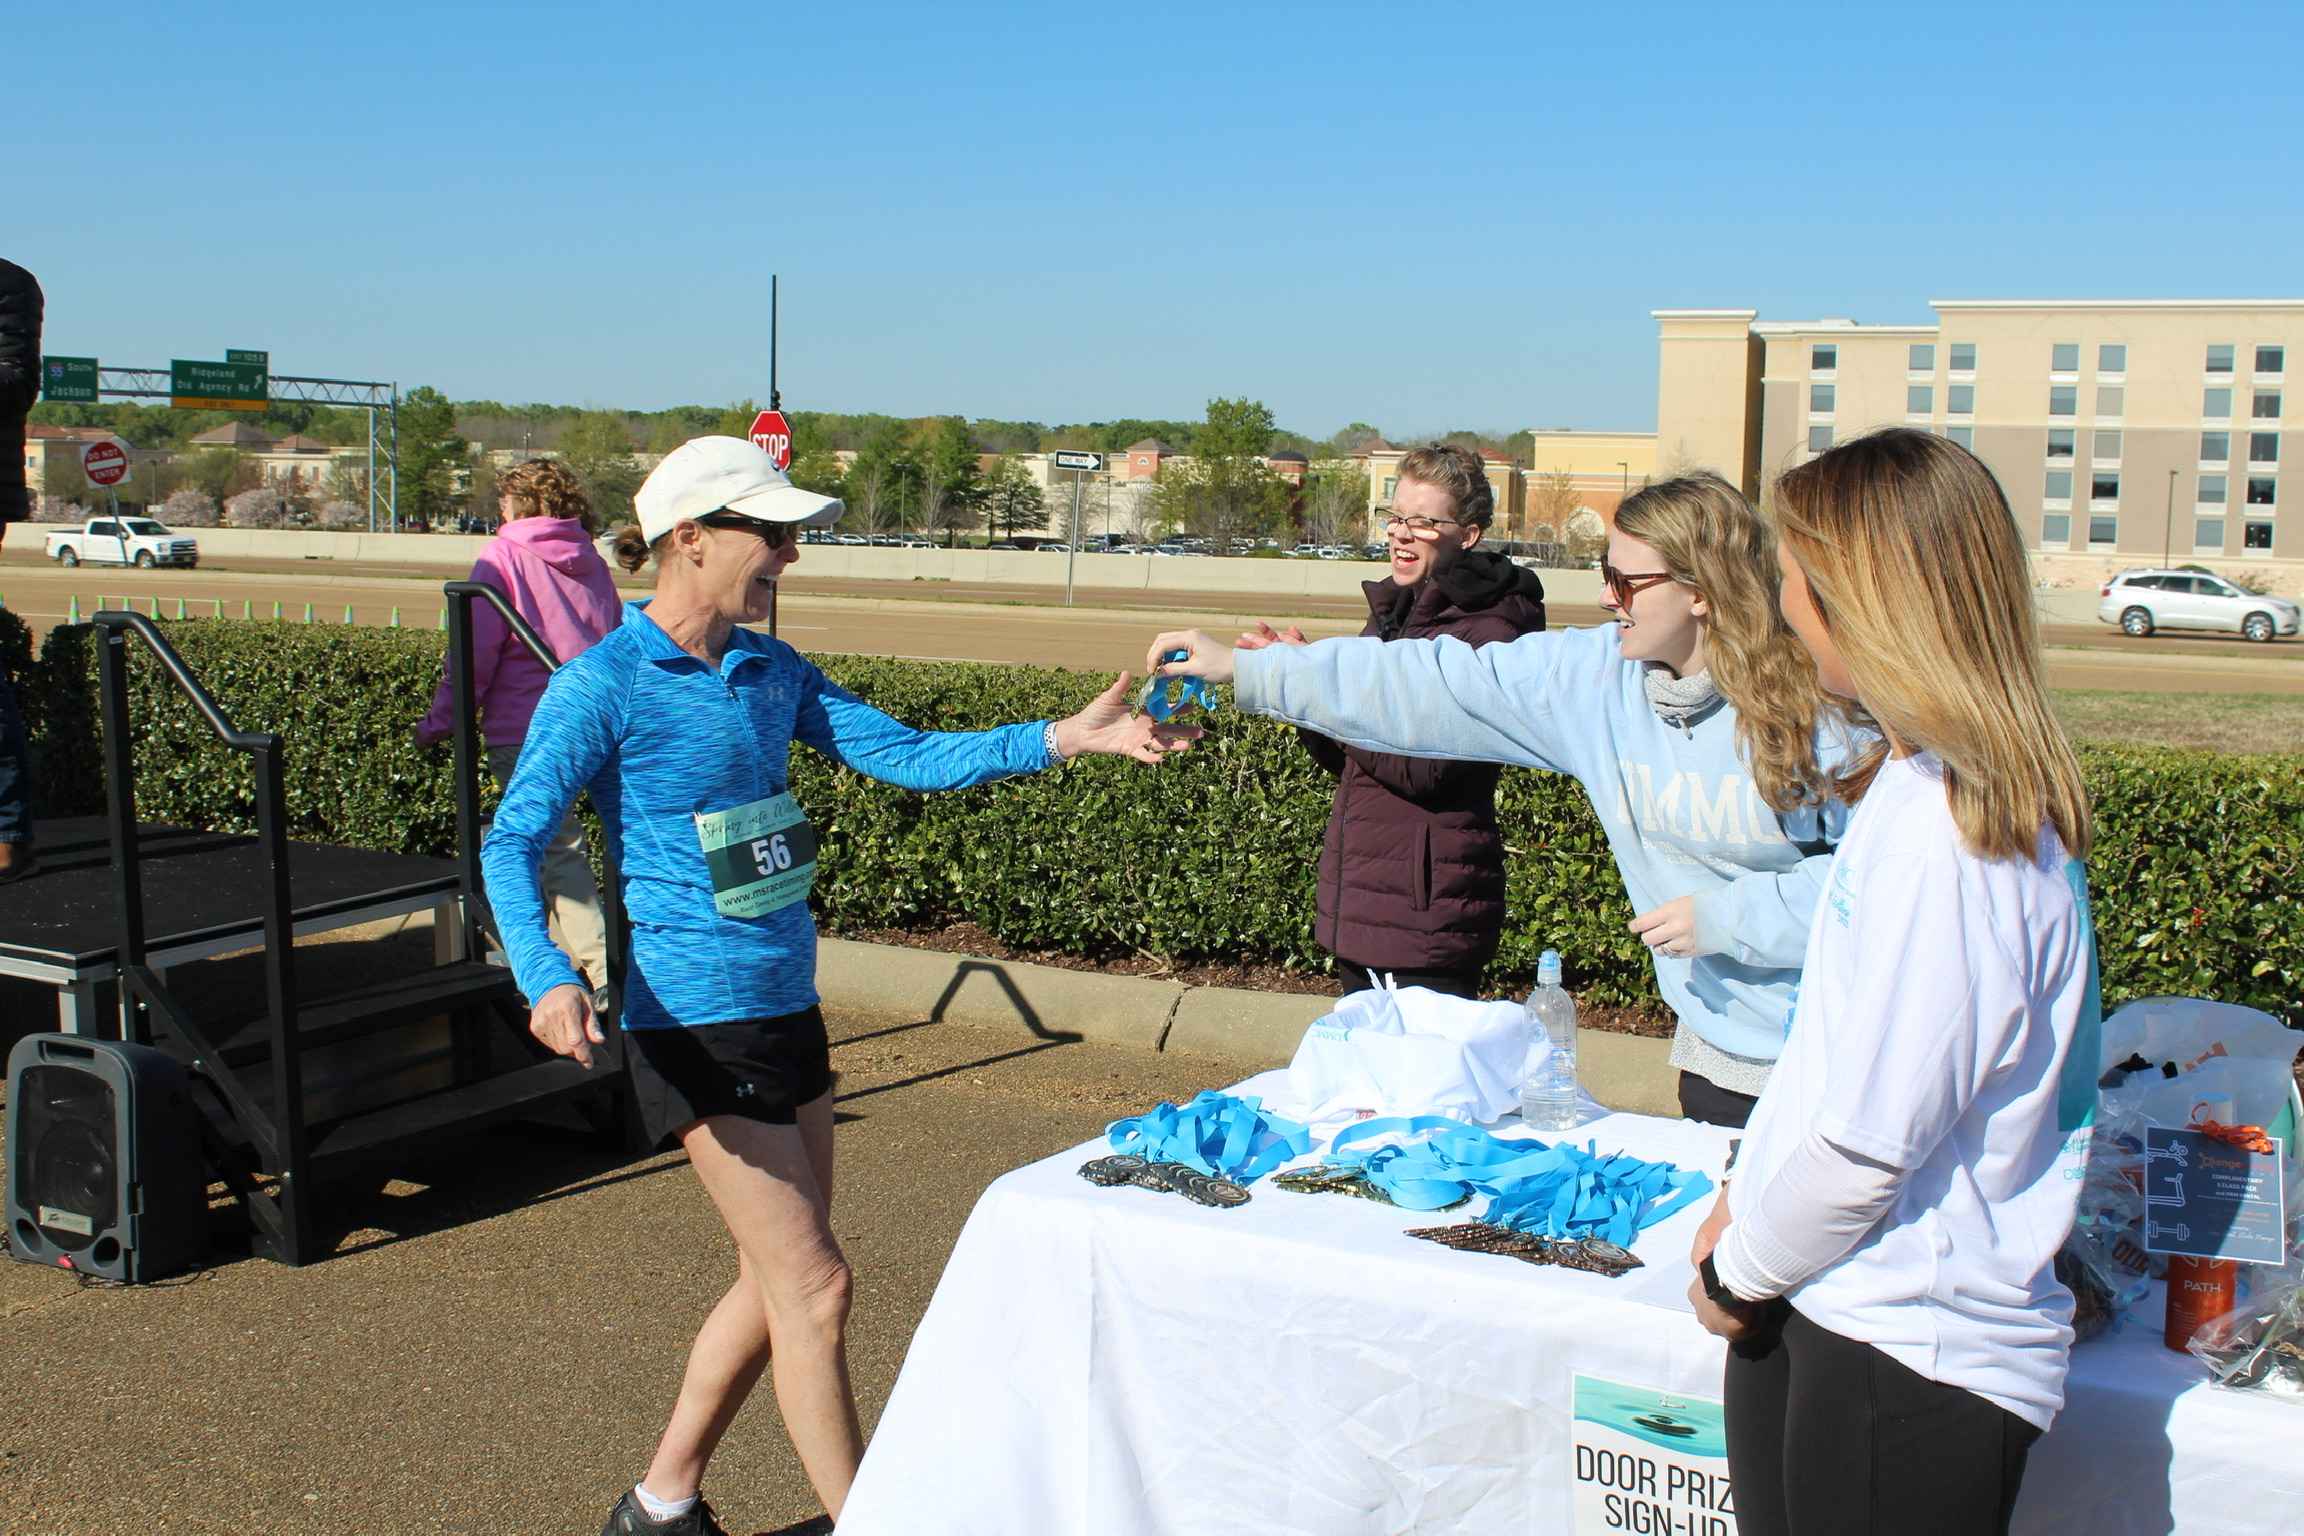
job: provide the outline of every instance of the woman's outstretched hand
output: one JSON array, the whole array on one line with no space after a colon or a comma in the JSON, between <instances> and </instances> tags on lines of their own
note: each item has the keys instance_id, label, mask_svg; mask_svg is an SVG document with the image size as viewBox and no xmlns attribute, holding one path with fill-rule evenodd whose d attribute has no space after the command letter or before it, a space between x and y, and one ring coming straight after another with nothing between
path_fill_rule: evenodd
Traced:
<instances>
[{"instance_id":1,"label":"woman's outstretched hand","mask_svg":"<svg viewBox=\"0 0 2304 1536\"><path fill-rule=\"evenodd\" d=\"M1147 669L1155 677L1198 677L1211 684L1231 683L1234 673L1232 651L1203 632L1194 630L1162 633L1153 643L1148 653ZM1167 659L1179 652L1185 653L1181 659L1171 661Z\"/></svg>"},{"instance_id":2,"label":"woman's outstretched hand","mask_svg":"<svg viewBox=\"0 0 2304 1536\"><path fill-rule=\"evenodd\" d=\"M1235 650L1259 650L1274 644L1303 645L1309 643L1298 625L1291 625L1285 630L1277 630L1266 621L1258 621L1254 630L1242 633L1235 643Z\"/></svg>"},{"instance_id":3,"label":"woman's outstretched hand","mask_svg":"<svg viewBox=\"0 0 2304 1536\"><path fill-rule=\"evenodd\" d=\"M1157 722L1133 711L1129 697L1131 674L1124 670L1102 694L1073 716L1057 722L1057 748L1066 759L1085 754L1119 755L1154 765L1173 753L1186 751L1204 734L1200 726Z\"/></svg>"}]
</instances>

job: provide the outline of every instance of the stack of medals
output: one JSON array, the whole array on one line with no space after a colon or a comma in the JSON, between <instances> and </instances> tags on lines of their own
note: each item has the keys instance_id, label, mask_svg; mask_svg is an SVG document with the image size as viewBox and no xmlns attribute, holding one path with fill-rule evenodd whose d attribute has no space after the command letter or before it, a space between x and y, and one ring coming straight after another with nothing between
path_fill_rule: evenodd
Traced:
<instances>
[{"instance_id":1,"label":"stack of medals","mask_svg":"<svg viewBox=\"0 0 2304 1536\"><path fill-rule=\"evenodd\" d=\"M1297 1193L1341 1193L1389 1205L1395 1203L1384 1190L1370 1183L1363 1170L1355 1166L1338 1164L1313 1164L1273 1176L1273 1182L1279 1187ZM1467 1196L1441 1209L1453 1209L1468 1202Z\"/></svg>"},{"instance_id":2,"label":"stack of medals","mask_svg":"<svg viewBox=\"0 0 2304 1536\"><path fill-rule=\"evenodd\" d=\"M1615 1278L1643 1266L1643 1261L1622 1246L1602 1238L1554 1239L1484 1222L1472 1222L1449 1226L1407 1230L1405 1235L1435 1242L1452 1249L1513 1258L1533 1265L1555 1265Z\"/></svg>"},{"instance_id":3,"label":"stack of medals","mask_svg":"<svg viewBox=\"0 0 2304 1536\"><path fill-rule=\"evenodd\" d=\"M1099 1187L1112 1188L1127 1185L1163 1193L1174 1192L1195 1203L1212 1208L1236 1208L1250 1202L1251 1194L1244 1186L1229 1179L1208 1175L1179 1162L1150 1162L1139 1156L1116 1154L1092 1160L1079 1169L1080 1176Z\"/></svg>"}]
</instances>

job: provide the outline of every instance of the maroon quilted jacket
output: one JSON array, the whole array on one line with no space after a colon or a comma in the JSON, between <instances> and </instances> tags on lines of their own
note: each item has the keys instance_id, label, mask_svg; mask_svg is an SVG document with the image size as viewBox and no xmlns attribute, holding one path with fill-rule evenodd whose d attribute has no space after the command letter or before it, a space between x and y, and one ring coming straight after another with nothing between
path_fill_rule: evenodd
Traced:
<instances>
[{"instance_id":1,"label":"maroon quilted jacket","mask_svg":"<svg viewBox=\"0 0 2304 1536\"><path fill-rule=\"evenodd\" d=\"M1500 769L1493 765L1410 758L1352 748L1310 732L1301 732L1307 748L1339 778L1319 869L1316 938L1332 954L1371 969L1470 969L1494 958L1505 911L1504 853L1493 810ZM1543 587L1535 575L1494 553L1475 549L1460 556L1430 581L1404 590L1389 578L1365 583L1372 615L1362 634L1389 640L1452 636L1478 647L1544 629Z\"/></svg>"}]
</instances>

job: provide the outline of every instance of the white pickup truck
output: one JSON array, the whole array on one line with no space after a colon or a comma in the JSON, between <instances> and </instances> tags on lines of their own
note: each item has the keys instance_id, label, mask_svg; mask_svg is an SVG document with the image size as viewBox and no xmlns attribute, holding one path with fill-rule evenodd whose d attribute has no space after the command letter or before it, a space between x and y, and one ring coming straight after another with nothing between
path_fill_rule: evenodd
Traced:
<instances>
[{"instance_id":1,"label":"white pickup truck","mask_svg":"<svg viewBox=\"0 0 2304 1536\"><path fill-rule=\"evenodd\" d=\"M130 565L148 569L157 566L195 567L199 561L196 540L178 535L156 521L140 517L108 517L89 520L81 530L64 529L50 532L45 538L46 555L68 568L87 563Z\"/></svg>"}]
</instances>

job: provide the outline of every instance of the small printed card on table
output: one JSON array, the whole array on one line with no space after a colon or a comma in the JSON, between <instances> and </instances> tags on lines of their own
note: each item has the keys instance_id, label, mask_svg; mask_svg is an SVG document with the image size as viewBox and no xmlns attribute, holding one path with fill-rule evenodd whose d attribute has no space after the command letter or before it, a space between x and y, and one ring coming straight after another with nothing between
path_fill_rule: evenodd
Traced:
<instances>
[{"instance_id":1,"label":"small printed card on table","mask_svg":"<svg viewBox=\"0 0 2304 1536\"><path fill-rule=\"evenodd\" d=\"M2252 1152L2197 1131L2149 1126L2146 1130L2145 1247L2149 1252L2272 1264L2284 1262L2282 1145L2275 1140L2272 1154Z\"/></svg>"}]
</instances>

